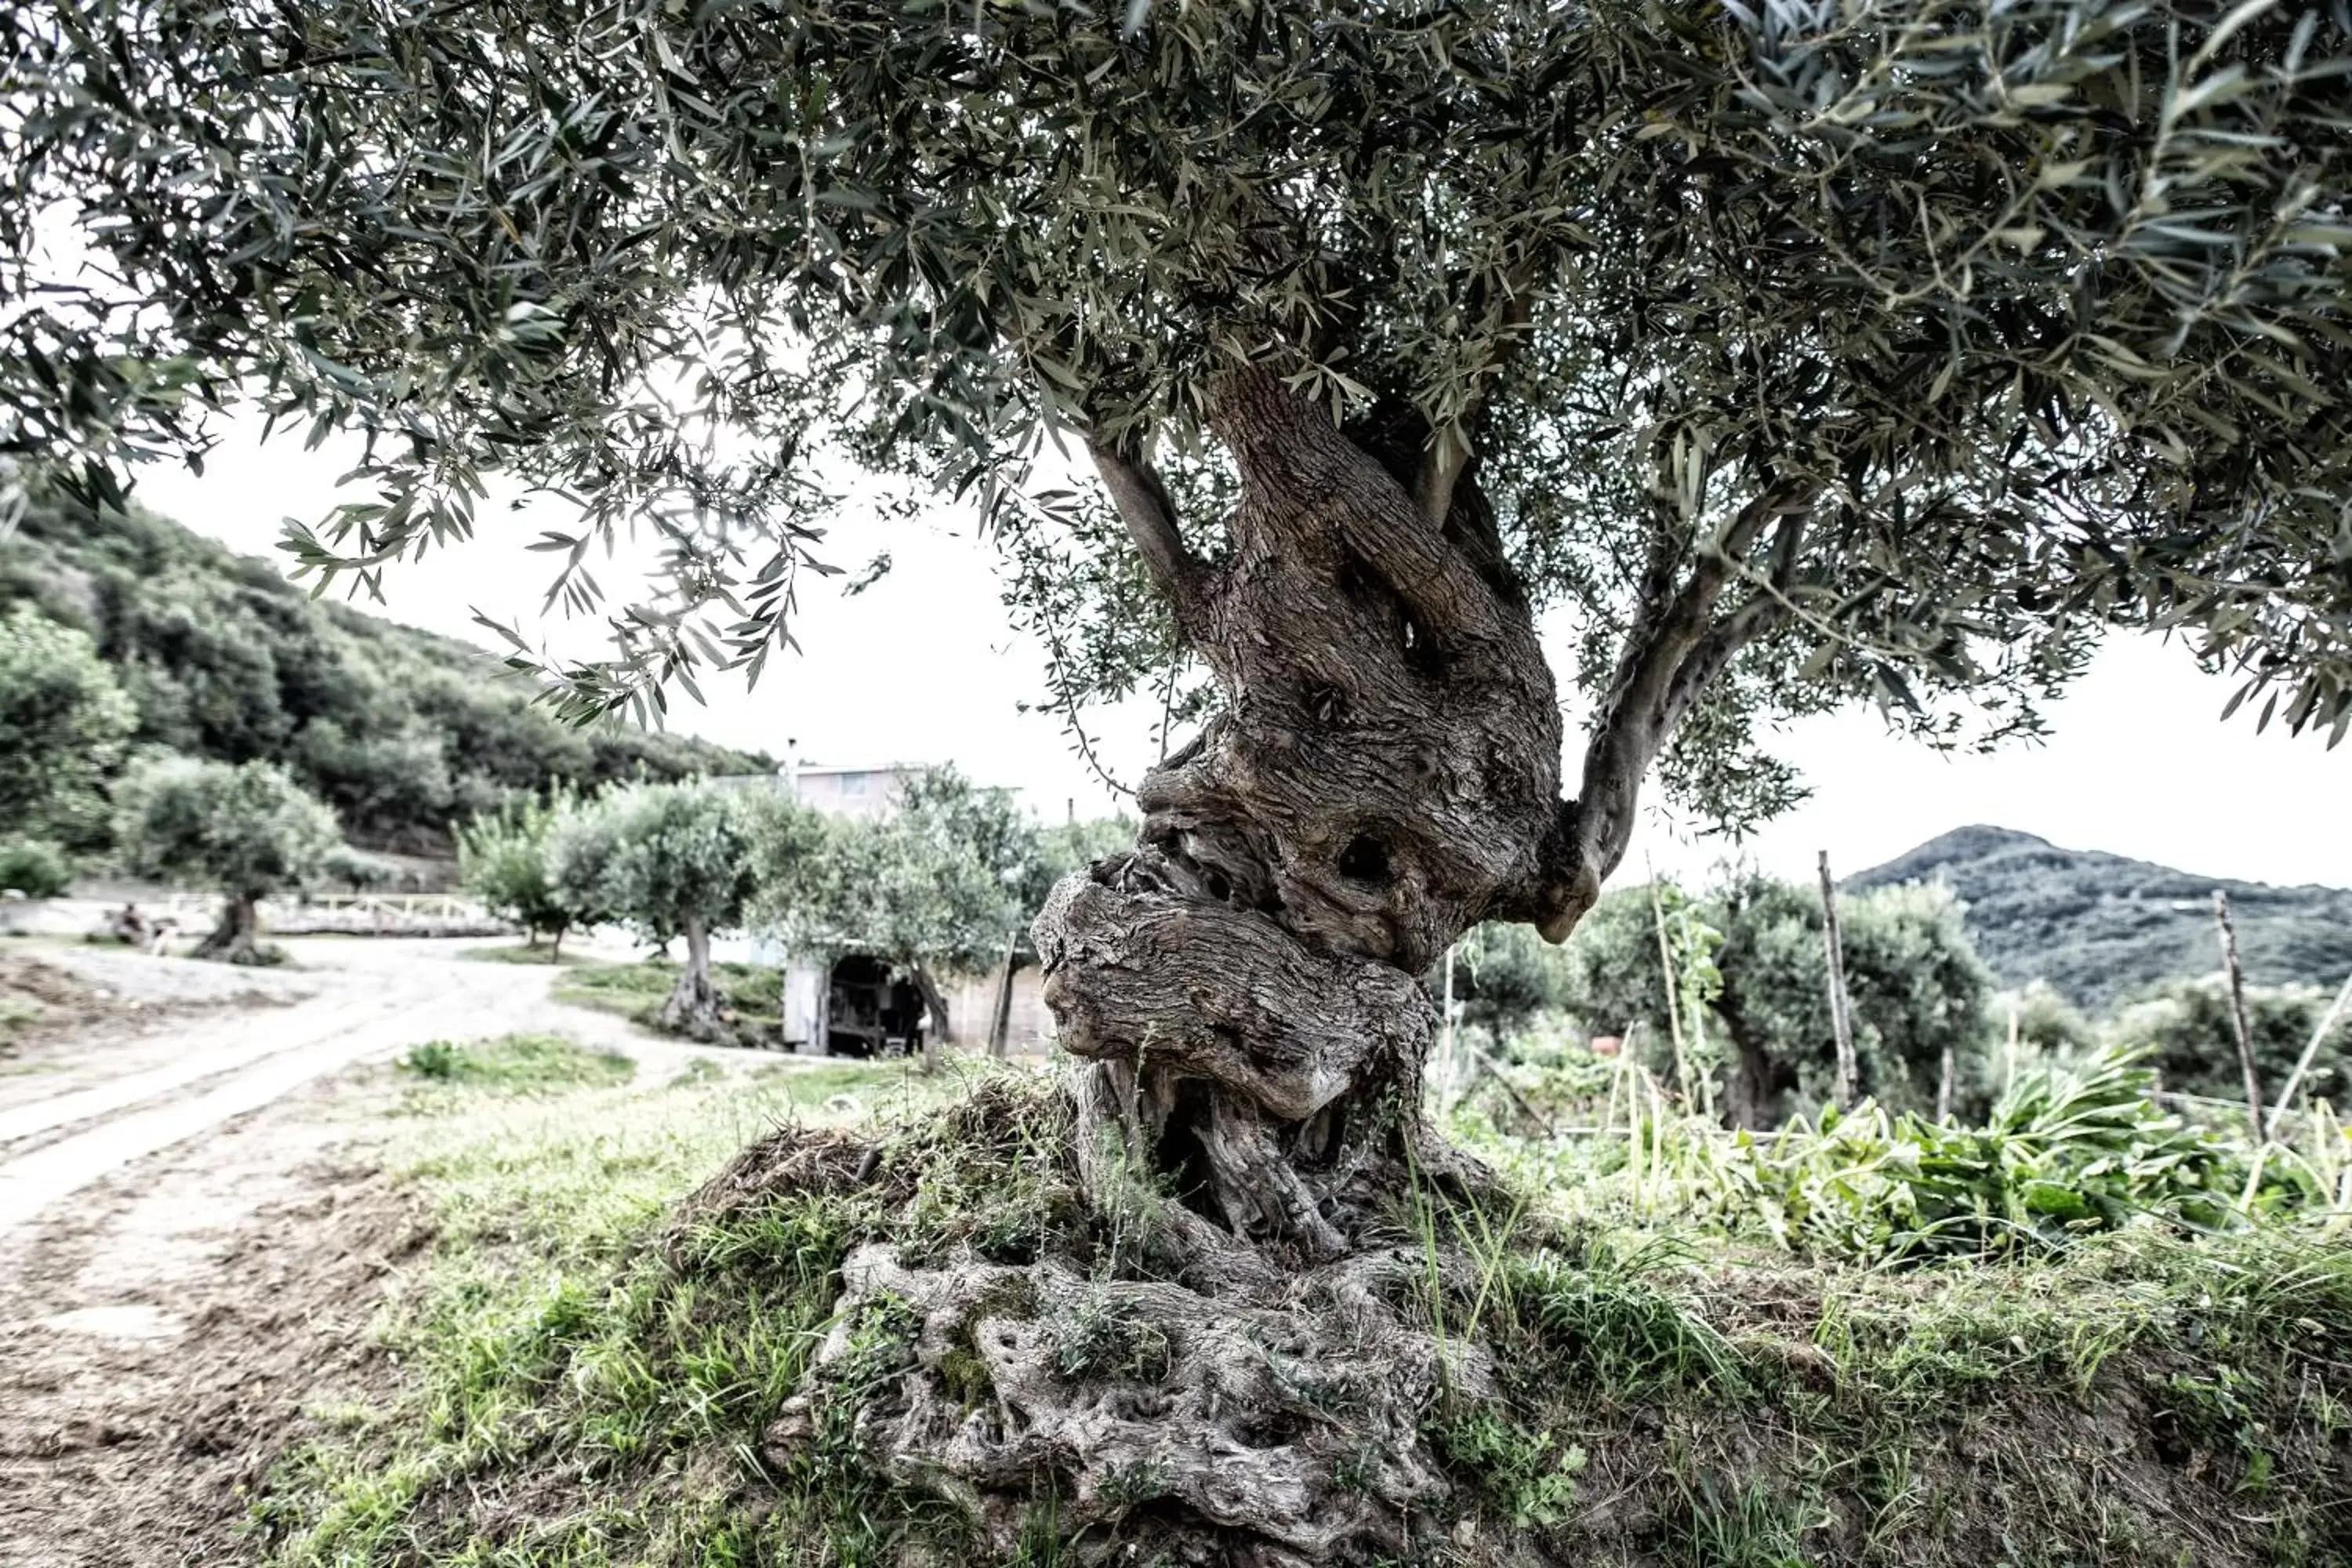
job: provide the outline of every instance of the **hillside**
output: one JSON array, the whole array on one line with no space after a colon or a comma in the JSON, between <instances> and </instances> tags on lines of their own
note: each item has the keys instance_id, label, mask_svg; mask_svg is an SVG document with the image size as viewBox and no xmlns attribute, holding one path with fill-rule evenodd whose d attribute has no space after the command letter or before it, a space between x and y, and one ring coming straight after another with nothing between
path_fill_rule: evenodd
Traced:
<instances>
[{"instance_id":1,"label":"hillside","mask_svg":"<svg viewBox=\"0 0 2352 1568\"><path fill-rule=\"evenodd\" d=\"M1856 889L1912 881L1945 881L1967 905L1967 923L1979 952L2005 984L2042 979L2081 1005L2101 1007L2150 982L2175 975L2211 973L2221 962L2210 897L2217 888L2229 892L2250 981L2267 984L2303 983L2335 986L2352 967L2352 890L2314 886L2285 888L2203 877L2107 853L2066 849L2028 834L1978 825L1955 830L1845 881Z\"/></svg>"},{"instance_id":2,"label":"hillside","mask_svg":"<svg viewBox=\"0 0 2352 1568\"><path fill-rule=\"evenodd\" d=\"M311 597L265 559L239 556L170 521L146 514L106 515L37 504L15 532L0 539L0 613L21 600L91 635L139 710L138 742L232 762L258 758L285 764L334 805L353 838L377 847L433 853L446 847L447 822L495 801L504 788L541 788L561 780L586 787L643 773L656 778L766 769L770 761L691 739L614 726L583 731L561 724L530 702L530 689L492 657L467 645Z\"/></svg>"}]
</instances>

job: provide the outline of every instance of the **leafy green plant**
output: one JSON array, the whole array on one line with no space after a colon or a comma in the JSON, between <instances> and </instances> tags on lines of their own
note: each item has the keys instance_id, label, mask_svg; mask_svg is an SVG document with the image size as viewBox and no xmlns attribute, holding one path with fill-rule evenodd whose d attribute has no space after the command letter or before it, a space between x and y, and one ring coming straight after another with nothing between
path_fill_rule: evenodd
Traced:
<instances>
[{"instance_id":1,"label":"leafy green plant","mask_svg":"<svg viewBox=\"0 0 2352 1568\"><path fill-rule=\"evenodd\" d=\"M1577 1492L1576 1479L1588 1461L1581 1447L1562 1443L1549 1431L1529 1431L1496 1408L1482 1404L1433 1424L1428 1433L1446 1461L1473 1476L1481 1492L1503 1517L1519 1528L1544 1528L1565 1521L1573 1511Z\"/></svg>"},{"instance_id":2,"label":"leafy green plant","mask_svg":"<svg viewBox=\"0 0 2352 1568\"><path fill-rule=\"evenodd\" d=\"M2231 1202L2229 1152L2218 1140L2160 1109L2151 1098L2154 1075L2127 1054L2109 1053L2074 1068L2043 1065L2019 1076L1981 1129L1951 1128L1866 1103L1847 1116L1825 1110L1817 1128L1801 1121L1767 1142L1739 1142L1723 1164L1727 1181L1715 1198L1720 1212L1749 1206L1773 1229L1805 1245L1865 1258L1996 1253L2056 1246L2088 1230L2113 1228L2142 1216L2203 1225L2217 1223Z\"/></svg>"}]
</instances>

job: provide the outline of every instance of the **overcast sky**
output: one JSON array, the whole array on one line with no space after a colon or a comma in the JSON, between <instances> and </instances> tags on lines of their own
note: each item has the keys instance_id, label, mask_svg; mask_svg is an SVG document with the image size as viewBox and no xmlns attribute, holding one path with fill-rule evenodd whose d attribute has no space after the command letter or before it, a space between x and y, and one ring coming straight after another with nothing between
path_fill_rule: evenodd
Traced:
<instances>
[{"instance_id":1,"label":"overcast sky","mask_svg":"<svg viewBox=\"0 0 2352 1568\"><path fill-rule=\"evenodd\" d=\"M1816 851L1827 848L1841 874L1875 864L1950 828L1979 822L2023 830L2071 847L2105 849L2210 876L2352 886L2352 742L2330 753L2315 739L2257 733L2246 715L2218 721L2231 683L2201 674L2183 648L2137 637L2112 643L2053 717L2053 738L1989 756L1945 757L1886 731L1874 711L1854 711L1798 722L1772 739L1772 750L1803 770L1812 798L1737 850L1780 875L1810 877ZM1097 814L1118 805L1053 719L1019 710L1043 691L1041 650L1008 628L988 548L973 540L968 521L946 513L928 523L873 523L839 530L824 552L852 572L886 550L895 569L858 597L844 600L835 578L806 587L797 629L804 652L775 660L755 691L722 676L705 683L708 708L676 696L672 728L781 755L789 738L814 762L953 762L979 782L1019 787L1041 815ZM387 605L360 607L489 647L495 640L471 622L475 609L539 630L562 653L594 652L594 626L540 618L549 559L524 552L523 542L563 517L538 511L526 518L488 513L479 540L386 573ZM202 479L177 469L151 468L140 480L145 503L244 552L271 555L285 517L316 521L334 501L337 464L282 441L262 448L248 437L215 451ZM1646 860L1680 874L1701 874L1735 847L1669 820L1651 794L1643 828L1620 878L1639 879ZM1115 715L1095 740L1108 770L1128 784L1152 762L1154 710ZM626 578L625 561L604 575L609 587Z\"/></svg>"}]
</instances>

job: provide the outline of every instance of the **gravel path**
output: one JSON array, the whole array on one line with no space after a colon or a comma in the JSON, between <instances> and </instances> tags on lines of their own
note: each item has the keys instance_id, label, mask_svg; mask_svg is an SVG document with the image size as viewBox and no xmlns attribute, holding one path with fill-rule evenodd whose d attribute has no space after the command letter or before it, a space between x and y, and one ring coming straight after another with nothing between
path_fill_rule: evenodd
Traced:
<instances>
[{"instance_id":1,"label":"gravel path","mask_svg":"<svg viewBox=\"0 0 2352 1568\"><path fill-rule=\"evenodd\" d=\"M635 1057L640 1082L659 1082L698 1058L736 1073L794 1058L659 1040L614 1017L551 1002L553 969L464 960L465 942L296 940L297 970L268 973L241 1002L222 993L223 970L100 950L70 955L78 972L139 995L152 1011L114 1017L72 1039L40 1042L22 1075L0 1079L0 1568L211 1568L251 1557L235 1531L251 1488L304 1419L388 1374L365 1330L421 1237L407 1194L377 1173L395 1082L365 1068L430 1038L472 1039L520 1031L559 1032Z\"/></svg>"},{"instance_id":2,"label":"gravel path","mask_svg":"<svg viewBox=\"0 0 2352 1568\"><path fill-rule=\"evenodd\" d=\"M211 1005L202 1016L138 1019L50 1047L25 1070L0 1079L0 1249L13 1230L112 1171L211 1131L304 1085L355 1063L388 1058L425 1039L477 1039L517 1032L558 1032L635 1057L647 1076L674 1071L698 1056L732 1068L762 1056L659 1039L616 1017L551 1001L554 968L488 963L460 956L472 943L403 939L295 940L297 969L257 972L102 949L53 948L41 955L158 1009Z\"/></svg>"}]
</instances>

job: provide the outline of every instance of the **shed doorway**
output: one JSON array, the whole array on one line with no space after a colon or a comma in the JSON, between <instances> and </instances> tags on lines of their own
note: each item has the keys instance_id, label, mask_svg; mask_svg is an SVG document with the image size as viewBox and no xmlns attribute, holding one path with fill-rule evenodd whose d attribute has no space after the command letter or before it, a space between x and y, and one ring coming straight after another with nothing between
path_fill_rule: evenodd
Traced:
<instances>
[{"instance_id":1,"label":"shed doorway","mask_svg":"<svg viewBox=\"0 0 2352 1568\"><path fill-rule=\"evenodd\" d=\"M828 982L825 1037L827 1055L863 1058L919 1054L922 1048L926 1007L921 990L906 979L893 979L887 965L869 956L856 954L841 957L833 966Z\"/></svg>"}]
</instances>

